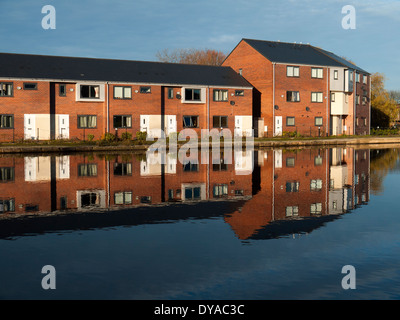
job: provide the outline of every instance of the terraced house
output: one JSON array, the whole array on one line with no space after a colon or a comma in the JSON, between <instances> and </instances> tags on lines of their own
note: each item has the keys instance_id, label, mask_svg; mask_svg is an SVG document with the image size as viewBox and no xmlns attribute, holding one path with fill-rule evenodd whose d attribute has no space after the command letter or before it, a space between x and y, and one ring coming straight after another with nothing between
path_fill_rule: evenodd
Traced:
<instances>
[{"instance_id":1,"label":"terraced house","mask_svg":"<svg viewBox=\"0 0 400 320\"><path fill-rule=\"evenodd\" d=\"M167 135L188 128L195 130L200 137L200 129L230 129L232 133L239 135L252 134L252 86L229 67L206 66L120 60L16 54L0 53L0 141L14 141L22 139L35 139L42 140L64 138L86 139L91 134L97 139L107 132L120 136L125 132L135 135L139 131L146 131L149 136L160 135L162 129Z\"/></svg>"},{"instance_id":2,"label":"terraced house","mask_svg":"<svg viewBox=\"0 0 400 320\"><path fill-rule=\"evenodd\" d=\"M253 106L254 128L258 136L276 136L286 132L296 132L301 134L314 136L348 134L364 135L370 133L370 74L356 65L333 53L308 44L287 43L246 39L242 39L224 61L222 65L231 67L253 85L254 89Z\"/></svg>"}]
</instances>

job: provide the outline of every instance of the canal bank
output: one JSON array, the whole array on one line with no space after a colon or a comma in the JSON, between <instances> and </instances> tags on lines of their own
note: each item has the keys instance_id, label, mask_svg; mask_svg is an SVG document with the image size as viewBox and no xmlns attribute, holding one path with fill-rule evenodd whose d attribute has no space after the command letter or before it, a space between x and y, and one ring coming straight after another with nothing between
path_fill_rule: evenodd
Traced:
<instances>
[{"instance_id":1,"label":"canal bank","mask_svg":"<svg viewBox=\"0 0 400 320\"><path fill-rule=\"evenodd\" d=\"M382 136L373 137L369 136L367 137L333 138L297 139L254 139L254 148L289 148L318 147L347 146L360 147L365 146L381 148L393 145L400 144L400 136L380 137ZM124 151L145 152L151 148L154 144L136 144L128 145L123 143L115 145L104 145L76 143L66 144L61 143L59 144L34 143L23 145L6 145L0 146L0 154L27 154L60 153L93 152L119 152ZM243 141L243 147L250 146L250 142ZM181 143L177 145L180 148L187 143ZM205 148L199 142L198 147ZM214 144L210 143L209 145L210 149ZM224 147L223 142L219 146Z\"/></svg>"}]
</instances>

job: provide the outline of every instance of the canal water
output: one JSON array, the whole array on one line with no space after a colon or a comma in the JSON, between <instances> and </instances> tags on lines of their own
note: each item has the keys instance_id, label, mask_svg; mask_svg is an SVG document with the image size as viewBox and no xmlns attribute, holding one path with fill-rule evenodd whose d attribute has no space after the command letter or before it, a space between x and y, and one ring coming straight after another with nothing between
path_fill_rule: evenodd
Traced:
<instances>
[{"instance_id":1,"label":"canal water","mask_svg":"<svg viewBox=\"0 0 400 320\"><path fill-rule=\"evenodd\" d=\"M345 148L271 149L234 153L232 159L224 154L207 154L181 162L175 154L164 154L162 163L153 155L127 153L50 155L3 155L0 159L0 299L197 299L259 300L282 299L400 299L400 213L398 203L400 192L400 146L376 149Z\"/></svg>"}]
</instances>

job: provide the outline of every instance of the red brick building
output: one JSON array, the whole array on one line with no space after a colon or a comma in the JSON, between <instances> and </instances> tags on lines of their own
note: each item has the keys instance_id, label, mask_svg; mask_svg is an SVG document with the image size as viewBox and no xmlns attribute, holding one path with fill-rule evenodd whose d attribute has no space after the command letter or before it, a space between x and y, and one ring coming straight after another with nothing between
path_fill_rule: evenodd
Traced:
<instances>
[{"instance_id":1,"label":"red brick building","mask_svg":"<svg viewBox=\"0 0 400 320\"><path fill-rule=\"evenodd\" d=\"M230 66L254 86L253 105L254 127L256 133L259 137L266 136L275 136L290 132L313 136L347 134L351 135L370 134L370 74L364 70L344 59L332 53L310 45L246 39L242 39L223 62L223 66Z\"/></svg>"},{"instance_id":2,"label":"red brick building","mask_svg":"<svg viewBox=\"0 0 400 320\"><path fill-rule=\"evenodd\" d=\"M0 53L0 140L5 141L25 139L44 139L70 138L87 139L89 135L97 139L107 132L119 135L127 131L134 136L139 131L145 131L150 135L160 135L162 130L168 135L186 128L191 128L199 134L201 129L218 129L226 128L238 135L252 135L252 86L229 67L223 67L117 60Z\"/></svg>"}]
</instances>

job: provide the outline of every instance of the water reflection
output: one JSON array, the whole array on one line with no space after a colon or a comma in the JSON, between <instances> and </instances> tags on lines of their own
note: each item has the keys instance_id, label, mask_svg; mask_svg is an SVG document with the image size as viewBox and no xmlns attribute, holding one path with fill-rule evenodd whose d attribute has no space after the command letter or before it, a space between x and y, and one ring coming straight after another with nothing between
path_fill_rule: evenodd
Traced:
<instances>
[{"instance_id":1,"label":"water reflection","mask_svg":"<svg viewBox=\"0 0 400 320\"><path fill-rule=\"evenodd\" d=\"M223 153L217 156L210 153L200 155L209 161L189 160L182 164L175 154L165 153L165 164L161 164L145 154L105 154L49 155L22 157L0 157L0 180L1 184L0 199L0 237L4 238L42 232L167 222L190 218L223 217L238 239L268 239L292 234L309 232L369 201L370 183L369 175L370 165L370 151L366 149L343 148L321 149L314 148L299 150L263 150L235 153L233 161L226 161Z\"/></svg>"}]
</instances>

